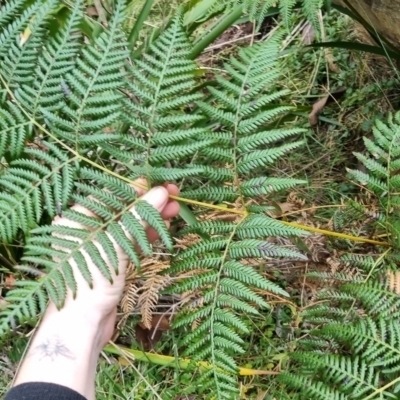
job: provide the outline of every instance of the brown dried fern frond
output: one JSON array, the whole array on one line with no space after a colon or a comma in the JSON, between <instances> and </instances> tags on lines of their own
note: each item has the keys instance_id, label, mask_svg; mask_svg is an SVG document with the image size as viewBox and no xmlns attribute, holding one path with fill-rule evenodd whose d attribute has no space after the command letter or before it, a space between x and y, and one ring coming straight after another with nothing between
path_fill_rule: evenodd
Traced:
<instances>
[{"instance_id":1,"label":"brown dried fern frond","mask_svg":"<svg viewBox=\"0 0 400 400\"><path fill-rule=\"evenodd\" d=\"M181 238L175 238L176 245L174 246L178 249L184 250L197 243L201 240L200 236L196 234L188 234Z\"/></svg>"},{"instance_id":2,"label":"brown dried fern frond","mask_svg":"<svg viewBox=\"0 0 400 400\"><path fill-rule=\"evenodd\" d=\"M390 290L399 295L400 295L400 271L392 272L394 271L388 271L387 273L389 288Z\"/></svg>"},{"instance_id":3,"label":"brown dried fern frond","mask_svg":"<svg viewBox=\"0 0 400 400\"><path fill-rule=\"evenodd\" d=\"M139 294L138 295L139 287L138 282L134 281L128 281L126 284L123 296L120 303L120 307L123 314L121 319L118 324L118 329L121 329L125 324L128 318L134 311L137 305Z\"/></svg>"},{"instance_id":4,"label":"brown dried fern frond","mask_svg":"<svg viewBox=\"0 0 400 400\"><path fill-rule=\"evenodd\" d=\"M172 279L167 275L161 275L161 272L169 267L169 261L158 261L148 265L142 272L141 280L142 284L138 291L139 297L138 296L137 306L141 313L143 326L148 329L151 329L151 322L157 305L159 300L161 291L171 284Z\"/></svg>"},{"instance_id":5,"label":"brown dried fern frond","mask_svg":"<svg viewBox=\"0 0 400 400\"><path fill-rule=\"evenodd\" d=\"M198 216L198 220L201 221L210 221L208 220L217 221L233 222L239 219L240 219L240 215L238 218L238 215L230 213L225 213L221 211L218 211L214 212L208 213Z\"/></svg>"},{"instance_id":6,"label":"brown dried fern frond","mask_svg":"<svg viewBox=\"0 0 400 400\"><path fill-rule=\"evenodd\" d=\"M295 207L295 209L301 209L305 207L306 201L306 200L298 196L298 193L294 192L290 192L288 196L287 197L287 202L293 204Z\"/></svg>"},{"instance_id":7,"label":"brown dried fern frond","mask_svg":"<svg viewBox=\"0 0 400 400\"><path fill-rule=\"evenodd\" d=\"M123 315L118 325L119 329L123 326L131 314L140 312L142 316L142 322L145 328L151 329L151 321L156 307L159 300L160 293L164 288L168 286L171 281L169 276L160 275L162 272L169 267L169 261L163 261L158 258L147 258L142 261L140 271L133 264L129 265L127 272L126 284L123 296L120 303L120 307Z\"/></svg>"}]
</instances>

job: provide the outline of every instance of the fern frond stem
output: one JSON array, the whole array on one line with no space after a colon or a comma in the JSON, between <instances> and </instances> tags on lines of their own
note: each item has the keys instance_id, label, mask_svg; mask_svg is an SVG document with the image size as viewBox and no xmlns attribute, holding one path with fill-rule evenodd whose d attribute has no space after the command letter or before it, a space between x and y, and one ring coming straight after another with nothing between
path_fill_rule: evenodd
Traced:
<instances>
[{"instance_id":1,"label":"fern frond stem","mask_svg":"<svg viewBox=\"0 0 400 400\"><path fill-rule=\"evenodd\" d=\"M240 113L242 101L242 97L245 92L245 88L248 83L249 75L251 70L254 63L254 55L251 60L247 66L247 68L242 84L238 98L236 106L236 111L234 123L233 136L233 144L234 142L233 151L233 161L234 179L233 183L236 187L239 193L241 193L240 189L239 174L237 163L237 145L238 127L240 120ZM242 194L240 194L240 198L243 208L245 204L245 202Z\"/></svg>"},{"instance_id":2,"label":"fern frond stem","mask_svg":"<svg viewBox=\"0 0 400 400\"><path fill-rule=\"evenodd\" d=\"M104 349L105 352L116 355L128 357L134 357L135 361L146 361L157 365L177 367L185 371L192 364L192 360L187 358L182 359L155 353L150 353L123 347L113 343L114 342L110 342ZM238 374L241 376L270 375L279 375L279 372L266 370L259 370L242 367L238 367ZM201 361L196 364L202 370L209 370L214 367L209 362Z\"/></svg>"},{"instance_id":3,"label":"fern frond stem","mask_svg":"<svg viewBox=\"0 0 400 400\"><path fill-rule=\"evenodd\" d=\"M325 206L320 206L310 207L294 211L290 212L280 215L280 217L284 217L298 214L303 212L306 211L319 209L330 208L342 208L347 207L344 205L323 205Z\"/></svg>"},{"instance_id":4,"label":"fern frond stem","mask_svg":"<svg viewBox=\"0 0 400 400\"><path fill-rule=\"evenodd\" d=\"M146 170L146 174L149 178L150 174L150 165L149 161L153 135L154 134L153 125L156 114L160 93L164 79L166 73L169 68L169 62L172 55L172 51L174 50L174 46L172 45L168 47L168 52L164 59L164 64L158 80L158 84L154 94L154 96L152 104L153 104L149 121L148 137L147 144ZM177 32L175 28L174 33L174 37L172 41L176 39Z\"/></svg>"},{"instance_id":5,"label":"fern frond stem","mask_svg":"<svg viewBox=\"0 0 400 400\"><path fill-rule=\"evenodd\" d=\"M245 210L238 209L232 208L228 208L221 206L201 202L190 199L188 199L177 196L170 195L169 198L175 200L188 204L196 205L202 207L209 209L212 209L220 211L227 213L230 213L244 216L248 216L250 213Z\"/></svg>"},{"instance_id":6,"label":"fern frond stem","mask_svg":"<svg viewBox=\"0 0 400 400\"><path fill-rule=\"evenodd\" d=\"M376 398L376 395L381 393L385 391L387 389L392 386L396 383L400 381L400 377L397 377L396 379L392 381L378 389L377 389L372 393L363 399L366 400Z\"/></svg>"},{"instance_id":7,"label":"fern frond stem","mask_svg":"<svg viewBox=\"0 0 400 400\"><path fill-rule=\"evenodd\" d=\"M323 234L327 236L331 236L356 242L368 243L385 247L391 247L391 244L386 242L376 241L376 240L359 237L331 231L317 228L291 222L283 221L279 221L288 226L296 227L310 232L319 233Z\"/></svg>"},{"instance_id":8,"label":"fern frond stem","mask_svg":"<svg viewBox=\"0 0 400 400\"><path fill-rule=\"evenodd\" d=\"M136 361L147 361L153 364L169 367L177 366L181 369L185 370L192 364L192 360L189 358L176 358L171 356L167 356L163 354L149 353L143 351L131 349L126 347L119 346L112 342L109 343L103 350L108 353L130 358L134 357ZM255 369L239 367L239 375L243 376L266 375L279 375L279 372L259 369ZM197 366L202 370L210 370L213 366L206 361L198 361Z\"/></svg>"}]
</instances>

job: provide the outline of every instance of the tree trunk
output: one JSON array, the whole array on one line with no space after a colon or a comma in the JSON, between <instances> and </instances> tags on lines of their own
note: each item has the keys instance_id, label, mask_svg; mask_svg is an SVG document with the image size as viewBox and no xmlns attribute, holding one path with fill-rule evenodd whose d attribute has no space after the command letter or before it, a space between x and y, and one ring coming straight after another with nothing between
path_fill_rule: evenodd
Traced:
<instances>
[{"instance_id":1,"label":"tree trunk","mask_svg":"<svg viewBox=\"0 0 400 400\"><path fill-rule=\"evenodd\" d=\"M376 29L379 34L383 36L395 45L396 47L400 48L400 0L347 0L367 22ZM344 0L334 0L335 3L342 6L346 6Z\"/></svg>"}]
</instances>

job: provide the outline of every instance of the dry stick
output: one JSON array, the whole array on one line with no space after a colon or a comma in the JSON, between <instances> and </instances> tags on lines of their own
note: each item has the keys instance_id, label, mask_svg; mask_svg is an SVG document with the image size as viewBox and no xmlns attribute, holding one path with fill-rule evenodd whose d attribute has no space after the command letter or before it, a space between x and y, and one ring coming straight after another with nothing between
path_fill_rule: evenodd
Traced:
<instances>
[{"instance_id":1,"label":"dry stick","mask_svg":"<svg viewBox=\"0 0 400 400\"><path fill-rule=\"evenodd\" d=\"M259 33L255 34L254 33L238 38L218 44L207 47L204 51L204 53L212 51L212 50L220 48L233 43L247 39L251 39L255 38L253 37L260 34Z\"/></svg>"},{"instance_id":2,"label":"dry stick","mask_svg":"<svg viewBox=\"0 0 400 400\"><path fill-rule=\"evenodd\" d=\"M81 160L106 173L139 188L148 189L147 185L140 184L116 173L83 156L59 139L45 128L41 124L31 117L27 111L21 106L5 81L1 73L0 74L0 80L8 93L22 112L29 120L34 125L54 140L55 142ZM320 233L325 235L337 237L353 241L373 244L388 247L392 247L389 243L353 236L331 231L316 228L294 223L292 222L280 221L285 225L294 227L311 232ZM202 207L239 215L246 216L250 214L247 210L241 210L233 208L227 208L220 206L201 202L176 196L170 195L169 198L175 200L185 203L195 205Z\"/></svg>"}]
</instances>

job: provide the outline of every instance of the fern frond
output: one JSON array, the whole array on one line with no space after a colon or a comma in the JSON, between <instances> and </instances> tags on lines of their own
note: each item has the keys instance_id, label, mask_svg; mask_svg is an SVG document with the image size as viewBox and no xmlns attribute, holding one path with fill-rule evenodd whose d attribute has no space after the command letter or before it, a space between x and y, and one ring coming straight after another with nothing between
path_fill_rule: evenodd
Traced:
<instances>
[{"instance_id":1,"label":"fern frond","mask_svg":"<svg viewBox=\"0 0 400 400\"><path fill-rule=\"evenodd\" d=\"M301 229L293 228L283 224L282 223L264 215L259 215L255 214L248 217L238 228L236 232L239 238L243 239L252 237L253 238L259 238L271 236L290 236L294 235L299 236L305 236L309 234Z\"/></svg>"},{"instance_id":2,"label":"fern frond","mask_svg":"<svg viewBox=\"0 0 400 400\"><path fill-rule=\"evenodd\" d=\"M239 139L238 144L238 149L243 152L250 151L263 145L265 145L281 140L285 139L291 136L299 135L306 132L306 129L294 128L288 129L270 130L267 132L259 132L252 135L246 136Z\"/></svg>"},{"instance_id":3,"label":"fern frond","mask_svg":"<svg viewBox=\"0 0 400 400\"><path fill-rule=\"evenodd\" d=\"M0 110L0 156L4 156L8 151L13 158L20 155L23 149L26 137L30 129L30 124L26 121L25 117L19 108L10 102L6 104L8 109L4 108Z\"/></svg>"},{"instance_id":4,"label":"fern frond","mask_svg":"<svg viewBox=\"0 0 400 400\"><path fill-rule=\"evenodd\" d=\"M137 290L137 306L141 313L143 326L148 329L152 329L152 323L153 315L161 293L163 290L171 284L171 277L167 275L162 275L162 271L168 268L168 263L156 262L142 270L141 277L144 281L143 285Z\"/></svg>"},{"instance_id":5,"label":"fern frond","mask_svg":"<svg viewBox=\"0 0 400 400\"><path fill-rule=\"evenodd\" d=\"M297 179L289 178L276 178L260 177L247 180L241 185L241 190L244 196L249 197L255 197L261 195L267 195L271 194L295 187L306 183L306 181Z\"/></svg>"},{"instance_id":6,"label":"fern frond","mask_svg":"<svg viewBox=\"0 0 400 400\"><path fill-rule=\"evenodd\" d=\"M132 166L128 164L126 165L132 173L129 177L133 180L139 177L147 176L150 181L160 182L171 181L177 181L186 178L196 177L205 175L206 168L201 166L196 167L192 167L188 166L186 169L176 168L156 167L136 166ZM118 158L120 159L121 152L119 152ZM128 160L132 161L131 159Z\"/></svg>"},{"instance_id":7,"label":"fern frond","mask_svg":"<svg viewBox=\"0 0 400 400\"><path fill-rule=\"evenodd\" d=\"M400 114L390 114L385 121L377 120L373 128L373 139L368 138L364 138L365 145L371 156L367 156L360 153L354 153L357 158L365 167L365 172L357 170L348 170L349 177L367 188L376 197L379 204L375 209L369 210L365 207L354 202L350 205L357 210L357 214L368 218L368 224L364 224L373 232L383 233L388 236L390 242L396 250L385 256L386 267L393 268L397 268L397 249L399 245L399 236L398 234L400 222L399 217L399 208L400 202L398 194L400 187L400 182L398 173L400 166ZM339 211L337 220L339 229L345 225L347 221L352 221L351 214L345 216L345 212ZM374 265L370 268L378 269Z\"/></svg>"},{"instance_id":8,"label":"fern frond","mask_svg":"<svg viewBox=\"0 0 400 400\"><path fill-rule=\"evenodd\" d=\"M145 148L139 148L133 143L127 143L127 149L131 154L125 153L131 160L137 157L139 165L133 165L131 169L137 175L145 175L150 180L169 180L179 178L183 176L182 162L193 156L200 150L213 144L214 140L207 129L199 128L194 125L205 118L199 114L189 112L190 107L198 100L203 97L200 93L194 94L189 93L195 85L196 64L189 59L191 46L181 25L181 20L179 16L173 20L170 26L158 40L153 43L141 59L136 60L134 66L129 69L126 81L127 88L132 95L126 98L124 102L124 118L131 129L131 133L143 143ZM102 147L123 163L126 158L119 148L120 144L102 144ZM170 163L172 167L180 165L179 176L173 168L169 171L164 167L164 163ZM199 174L204 170L195 168L185 174ZM189 109L183 111L184 106Z\"/></svg>"},{"instance_id":9,"label":"fern frond","mask_svg":"<svg viewBox=\"0 0 400 400\"><path fill-rule=\"evenodd\" d=\"M247 332L247 326L236 317L235 312L244 311L249 314L258 314L257 307L268 307L268 304L251 288L257 288L286 297L286 292L277 285L263 277L250 266L244 264L239 260L249 257L263 257L266 251L265 242L252 239L239 241L233 240L235 232L238 236L242 226L245 237L255 237L263 232L264 227L258 229L254 222L268 222L269 218L262 216L252 216L246 225L246 218L238 225L213 221L206 221L187 228L186 232L205 232L223 235L223 238L214 238L209 241L203 240L178 255L168 272L172 275L182 275L182 280L170 289L175 293L183 293L196 290L202 293L201 305L194 309L188 308L175 322L176 326L189 326L196 321L201 325L188 334L186 354L194 360L200 360L205 357L212 361L213 370L201 376L200 381L205 388L213 387L222 392L217 395L221 398L232 398L234 388L231 374L235 374L236 367L231 354L243 351L237 332ZM268 244L268 254L301 257L300 253ZM184 273L192 269L196 273L188 278ZM278 230L280 224L274 221L273 226ZM229 395L224 390L230 386ZM285 232L291 234L290 228ZM299 231L291 232L299 235Z\"/></svg>"},{"instance_id":10,"label":"fern frond","mask_svg":"<svg viewBox=\"0 0 400 400\"><path fill-rule=\"evenodd\" d=\"M24 52L18 55L27 61L26 69L16 68L3 76L9 80L12 100L2 102L0 125L0 156L12 160L0 177L0 238L11 242L21 230L26 242L21 271L39 271L40 279L31 284L21 284L13 295L10 291L8 311L0 314L0 334L5 332L17 321L34 316L50 300L61 308L69 289L75 296L77 289L75 273L80 273L89 286L93 283L88 264L91 259L105 278L111 281L118 270L118 258L113 243L117 243L136 267L140 264L139 247L146 256L152 253L142 221L155 229L168 249L172 251L173 243L164 221L153 207L138 198L135 190L127 181L143 176L151 184L167 180L179 180L183 196L216 203L231 202L244 213L242 219L233 222L205 221L189 227L186 232L212 235L209 239L197 240L172 257L171 264L162 274L147 274L145 285L134 294L130 306L137 300L147 326L161 290L187 294L196 299L181 310L174 324L188 330L184 353L195 362L207 359L212 367L199 377L198 383L206 397L232 399L238 394L235 355L244 352L243 334L250 332L244 314L255 315L269 306L266 295L289 296L282 288L263 275L266 260L275 259L308 260L293 247L277 245L274 236L290 237L304 235L302 230L285 225L264 215L277 193L305 182L273 176L270 164L302 145L296 138L305 134L305 130L280 127L277 120L294 109L281 103L287 92L278 86L280 70L279 59L280 36L240 51L237 58L232 57L207 93L197 85L198 66L191 59L191 44L182 26L180 14L174 18L163 33L137 58L131 60L121 23L124 18L125 2L118 0L114 2L113 17L91 44L75 33L83 16L83 1L74 2L65 24L54 37L46 37L45 32L48 14L44 9ZM82 229L47 224L54 215L62 213L68 219L82 225ZM74 203L88 209L91 217L68 206ZM39 42L42 50L37 56L31 49ZM37 64L32 75L28 75L29 63ZM257 197L261 195L263 203L259 205Z\"/></svg>"},{"instance_id":11,"label":"fern frond","mask_svg":"<svg viewBox=\"0 0 400 400\"><path fill-rule=\"evenodd\" d=\"M376 322L369 318L359 321L355 326L342 326L338 330L338 325L334 324L325 327L317 334L322 335L328 335L339 341L346 343L352 343L352 347L355 354L359 354L367 363L373 367L383 367L383 373L389 374L400 370L400 351L398 347L400 340L400 333L397 322L379 318Z\"/></svg>"},{"instance_id":12,"label":"fern frond","mask_svg":"<svg viewBox=\"0 0 400 400\"><path fill-rule=\"evenodd\" d=\"M11 163L11 167L6 170L0 177L0 238L5 241L11 241L16 235L18 228L25 232L39 224L44 209L49 216L53 217L58 214L58 210L65 207L73 189L73 179L74 169L71 164L71 160L61 153L56 152L57 156L53 153L35 149L25 149L26 158L17 160ZM49 150L55 150L54 145L43 141L43 145L48 146Z\"/></svg>"},{"instance_id":13,"label":"fern frond","mask_svg":"<svg viewBox=\"0 0 400 400\"><path fill-rule=\"evenodd\" d=\"M286 25L288 26L291 24L289 23L291 14L296 4L296 0L285 0L280 2L280 11L283 19Z\"/></svg>"},{"instance_id":14,"label":"fern frond","mask_svg":"<svg viewBox=\"0 0 400 400\"><path fill-rule=\"evenodd\" d=\"M400 369L400 332L398 324L400 302L397 294L389 290L386 283L358 281L360 282L345 283L336 289L323 290L319 295L319 300L325 301L309 309L304 314L304 319L316 327L309 332L309 340L299 342L302 351L292 354L296 365L293 373L284 373L279 379L290 387L298 391L299 398L315 395L319 399L324 392L338 398L346 398L363 399L375 393L380 393L381 398L395 398L396 389L389 384ZM304 387L298 386L302 382ZM339 350L342 354L338 355Z\"/></svg>"},{"instance_id":15,"label":"fern frond","mask_svg":"<svg viewBox=\"0 0 400 400\"><path fill-rule=\"evenodd\" d=\"M125 36L120 27L124 14L124 1L117 1L112 20L108 29L99 36L93 46L82 48L79 56L71 64L71 58L76 52L76 45L67 42L65 34L74 27L79 17L79 7L75 6L76 13L71 16L69 25L58 40L62 42L66 41L64 50L59 56L59 63L56 78L52 79L54 86L50 89L52 94L56 93L57 97L61 103L59 108L62 113L61 115L48 108L45 99L45 107L40 104L39 109L51 125L53 133L73 144L77 151L80 147L80 133L99 133L104 128L108 126L120 116L120 106L117 100L122 98L116 96L123 83L124 75L123 69L125 60L128 55ZM50 80L48 75L46 81ZM54 101L54 97L50 98Z\"/></svg>"},{"instance_id":16,"label":"fern frond","mask_svg":"<svg viewBox=\"0 0 400 400\"><path fill-rule=\"evenodd\" d=\"M14 16L19 13L23 7L25 3L25 0L15 0L6 3L1 6L0 11L0 24L2 25L9 22L16 17Z\"/></svg>"},{"instance_id":17,"label":"fern frond","mask_svg":"<svg viewBox=\"0 0 400 400\"><path fill-rule=\"evenodd\" d=\"M9 6L5 8L4 13L2 8L2 19L9 23L6 25L2 25L2 30L0 34L0 63L7 54L10 48L16 40L20 41L20 33L24 31L29 22L35 15L39 11L42 6L42 2L35 2L28 7L24 6L20 9L20 15L17 11L22 5L18 2L13 1Z\"/></svg>"},{"instance_id":18,"label":"fern frond","mask_svg":"<svg viewBox=\"0 0 400 400\"><path fill-rule=\"evenodd\" d=\"M71 228L61 225L43 226L30 231L32 235L26 244L23 262L27 264L40 266L47 273L22 301L20 297L15 298L16 304L9 307L8 311L0 316L0 333L7 331L13 320L19 320L27 308L29 312L25 315L33 315L37 310L30 306L37 301L39 296L50 299L60 308L64 303L67 287L76 295L76 282L71 263L79 266L79 271L90 286L92 281L87 262L82 252L86 253L108 280L112 281L112 268L118 274L118 261L112 238L138 266L140 261L134 245L134 241L138 242L148 253L150 249L144 229L138 229L139 222L134 222L130 209L135 203L137 215L143 218L158 231L161 237L166 239L168 245L172 243L167 229L157 211L148 204L142 201L137 201L135 191L130 192L132 196L125 201L114 192L103 194L104 203L87 196L93 192L90 185L79 184L79 193L74 193L71 197L98 216L90 217L73 210L65 210L64 215L67 219L81 224L88 228L82 229ZM108 191L112 185L112 178L110 184L106 185ZM90 170L86 170L86 176L90 175ZM103 248L104 256L99 249ZM107 178L102 177L108 184ZM13 296L9 301L14 302Z\"/></svg>"},{"instance_id":19,"label":"fern frond","mask_svg":"<svg viewBox=\"0 0 400 400\"><path fill-rule=\"evenodd\" d=\"M280 146L276 148L264 150L257 150L249 154L245 154L240 161L239 168L240 173L247 173L254 169L254 168L261 167L264 165L272 164L272 163L283 156L287 153L297 148L304 143L300 141Z\"/></svg>"},{"instance_id":20,"label":"fern frond","mask_svg":"<svg viewBox=\"0 0 400 400\"><path fill-rule=\"evenodd\" d=\"M5 82L12 88L17 85L14 95L23 107L30 112L33 118L39 117L38 112L40 107L46 107L50 110L59 110L64 97L61 85L64 75L74 68L76 56L80 46L79 40L81 36L75 32L82 17L82 0L76 1L72 13L62 31L57 33L55 37L47 43L45 52L39 53L37 49L41 47L46 35L48 34L46 24L51 18L50 12L57 2L50 0L41 8L31 24L32 33L27 43L21 46L17 43L13 44L9 54L4 61L4 72L2 72ZM18 156L22 151L26 139L32 137L32 123L13 102L7 100L0 112L6 118L0 127L0 157L9 151L12 157Z\"/></svg>"},{"instance_id":21,"label":"fern frond","mask_svg":"<svg viewBox=\"0 0 400 400\"><path fill-rule=\"evenodd\" d=\"M39 54L38 50L45 40L48 33L47 26L51 19L51 12L59 2L56 0L47 0L38 11L33 19L28 26L30 35L27 42L23 43L17 43L15 42L11 44L9 52L4 58L2 65L2 72L4 76L6 84L12 87L15 83L24 84L31 83L34 78L33 73L35 69Z\"/></svg>"},{"instance_id":22,"label":"fern frond","mask_svg":"<svg viewBox=\"0 0 400 400\"><path fill-rule=\"evenodd\" d=\"M245 13L249 14L251 20L257 21L258 30L260 28L262 23L272 8L277 7L278 6L287 27L290 26L290 18L296 5L296 0L223 0L214 3L210 9L210 13L220 12L223 10L228 10L241 5ZM323 0L305 0L301 2L303 12L314 26L318 27L317 18L317 12L324 4Z\"/></svg>"},{"instance_id":23,"label":"fern frond","mask_svg":"<svg viewBox=\"0 0 400 400\"><path fill-rule=\"evenodd\" d=\"M360 399L365 398L379 387L379 383L380 375L371 365L357 357L353 359L335 355L324 356L320 354L306 353L298 352L293 355L293 359L300 362L305 370L313 370L314 372L308 376L290 376L285 374L279 379L289 386L298 389L302 394L308 398L317 399L325 399L344 400L349 398ZM314 381L315 374L322 381Z\"/></svg>"},{"instance_id":24,"label":"fern frond","mask_svg":"<svg viewBox=\"0 0 400 400\"><path fill-rule=\"evenodd\" d=\"M390 114L386 122L377 120L373 129L374 140L365 137L364 141L366 146L373 158L367 157L359 153L354 154L364 165L368 172L364 172L353 170L349 171L350 176L355 180L366 186L379 197L382 196L382 203L384 207L390 201L391 193L398 189L398 184L396 179L392 179L392 175L396 175L400 165L399 119L398 113L394 115Z\"/></svg>"}]
</instances>

